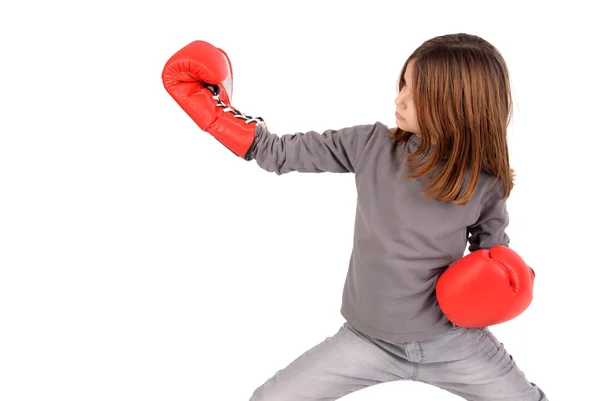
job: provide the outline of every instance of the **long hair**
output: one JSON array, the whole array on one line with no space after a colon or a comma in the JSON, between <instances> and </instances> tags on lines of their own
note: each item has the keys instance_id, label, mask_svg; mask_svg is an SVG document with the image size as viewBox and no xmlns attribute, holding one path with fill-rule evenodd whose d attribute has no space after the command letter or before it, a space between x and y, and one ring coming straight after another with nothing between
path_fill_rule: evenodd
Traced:
<instances>
[{"instance_id":1,"label":"long hair","mask_svg":"<svg viewBox=\"0 0 600 401\"><path fill-rule=\"evenodd\" d=\"M415 178L427 175L429 187L423 191L428 197L461 205L467 203L473 194L482 171L487 173L503 184L502 198L508 198L514 184L514 170L510 167L507 140L507 130L512 114L512 103L508 69L504 59L496 48L480 37L463 33L458 33L435 37L426 41L411 54L402 68L399 83L401 90L407 65L413 60L413 91L417 120L420 132L420 143L416 151L408 154L412 173L406 178ZM391 138L397 141L407 141L412 134L397 127L391 131Z\"/></svg>"}]
</instances>

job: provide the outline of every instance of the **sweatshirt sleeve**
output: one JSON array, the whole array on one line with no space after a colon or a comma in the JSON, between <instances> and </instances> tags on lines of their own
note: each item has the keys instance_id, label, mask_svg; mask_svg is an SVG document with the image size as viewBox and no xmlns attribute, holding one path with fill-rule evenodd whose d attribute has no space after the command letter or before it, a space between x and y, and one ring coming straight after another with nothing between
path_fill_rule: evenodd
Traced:
<instances>
[{"instance_id":1,"label":"sweatshirt sleeve","mask_svg":"<svg viewBox=\"0 0 600 401\"><path fill-rule=\"evenodd\" d=\"M361 154L376 131L377 123L367 125L359 125L336 130L332 129L321 132L309 131L292 134L278 135L270 132L262 125L257 126L255 140L246 157L247 160L255 160L259 167L269 172L274 172L279 175L294 171L318 173L327 172L342 173L355 172Z\"/></svg>"},{"instance_id":2,"label":"sweatshirt sleeve","mask_svg":"<svg viewBox=\"0 0 600 401\"><path fill-rule=\"evenodd\" d=\"M505 231L509 223L509 217L506 205L506 199L502 199L496 191L483 205L481 209L480 214L476 222L468 228L469 253L481 249L490 249L494 246L499 245L509 246L510 239Z\"/></svg>"}]
</instances>

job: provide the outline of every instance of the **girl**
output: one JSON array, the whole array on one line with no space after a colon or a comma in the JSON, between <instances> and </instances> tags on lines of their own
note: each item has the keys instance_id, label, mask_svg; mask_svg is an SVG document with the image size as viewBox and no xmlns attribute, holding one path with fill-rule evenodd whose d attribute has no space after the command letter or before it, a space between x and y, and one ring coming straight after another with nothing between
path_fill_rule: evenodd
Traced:
<instances>
[{"instance_id":1,"label":"girl","mask_svg":"<svg viewBox=\"0 0 600 401\"><path fill-rule=\"evenodd\" d=\"M262 169L279 174L291 172L348 172L356 174L357 202L354 239L340 312L346 320L338 332L298 357L255 390L250 401L332 401L369 386L390 381L411 380L431 384L471 401L533 401L548 400L541 389L527 378L488 328L466 328L453 325L440 309L435 292L437 279L447 267L462 257L467 245L470 252L499 245L508 246L506 201L513 186L513 172L510 168L506 133L512 110L509 76L505 62L496 48L480 37L461 33L435 37L425 42L412 53L401 70L396 107L396 128L390 129L379 122L317 133L313 131L279 136L269 132L261 119L244 115L229 106L231 67L224 51L200 44L185 48L170 59L163 73L164 85L180 106L205 130L240 157L255 161ZM191 68L190 58L202 61Z\"/></svg>"}]
</instances>

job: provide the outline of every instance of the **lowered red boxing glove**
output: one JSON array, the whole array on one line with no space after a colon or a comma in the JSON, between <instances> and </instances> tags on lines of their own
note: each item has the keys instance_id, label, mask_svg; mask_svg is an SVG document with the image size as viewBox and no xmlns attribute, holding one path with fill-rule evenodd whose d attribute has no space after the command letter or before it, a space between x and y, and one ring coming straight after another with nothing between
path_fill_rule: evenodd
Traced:
<instances>
[{"instance_id":1,"label":"lowered red boxing glove","mask_svg":"<svg viewBox=\"0 0 600 401\"><path fill-rule=\"evenodd\" d=\"M436 285L436 294L441 310L451 322L458 326L470 328L485 327L508 321L516 317L526 310L532 301L535 273L516 252L506 246L495 246L489 250L481 249L473 252L454 263L440 276Z\"/></svg>"},{"instance_id":2,"label":"lowered red boxing glove","mask_svg":"<svg viewBox=\"0 0 600 401\"><path fill-rule=\"evenodd\" d=\"M162 76L163 85L167 91L179 105L193 120L202 130L210 134L231 151L239 157L245 158L248 151L254 141L256 124L263 123L263 119L259 117L255 118L246 115L231 107L232 81L232 70L230 61L226 53L222 50L205 41L193 41L174 54L166 63L163 69Z\"/></svg>"}]
</instances>

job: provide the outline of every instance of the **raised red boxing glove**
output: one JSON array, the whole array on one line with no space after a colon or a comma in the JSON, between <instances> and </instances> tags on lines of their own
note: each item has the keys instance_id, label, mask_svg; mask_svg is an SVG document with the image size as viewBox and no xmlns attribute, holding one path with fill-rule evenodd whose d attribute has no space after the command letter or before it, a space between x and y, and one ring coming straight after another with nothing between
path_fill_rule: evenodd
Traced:
<instances>
[{"instance_id":1,"label":"raised red boxing glove","mask_svg":"<svg viewBox=\"0 0 600 401\"><path fill-rule=\"evenodd\" d=\"M535 273L514 250L504 246L495 246L489 250L481 249L473 252L457 261L441 274L436 285L436 296L442 311L451 322L458 326L472 328L491 326L511 320L518 316L528 308L533 298L533 288Z\"/></svg>"},{"instance_id":2,"label":"raised red boxing glove","mask_svg":"<svg viewBox=\"0 0 600 401\"><path fill-rule=\"evenodd\" d=\"M193 41L175 53L166 63L162 72L162 79L164 87L171 96L202 130L210 134L231 151L239 157L245 158L248 151L254 141L256 124L265 122L260 117L254 118L238 111L231 106L231 101L233 77L231 63L226 53L222 50L205 41Z\"/></svg>"}]
</instances>

